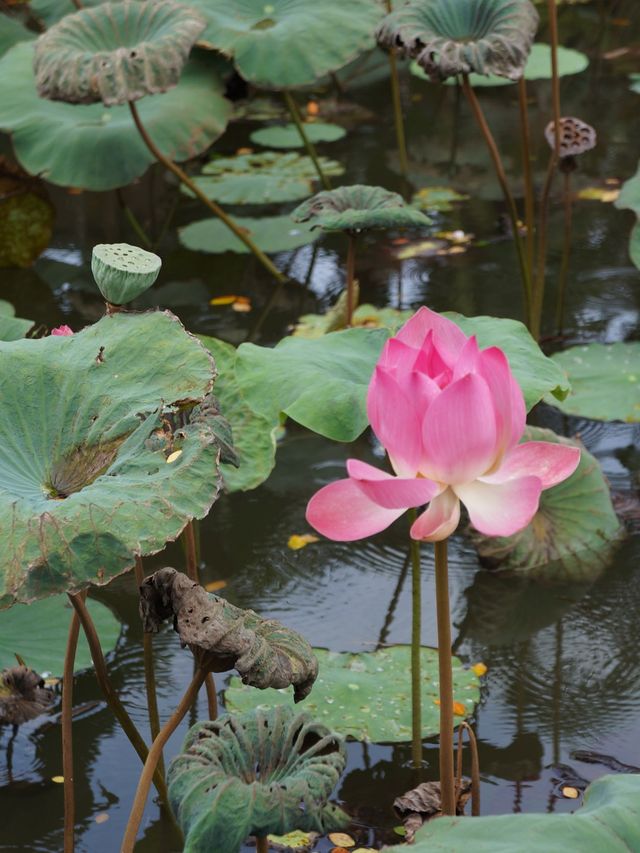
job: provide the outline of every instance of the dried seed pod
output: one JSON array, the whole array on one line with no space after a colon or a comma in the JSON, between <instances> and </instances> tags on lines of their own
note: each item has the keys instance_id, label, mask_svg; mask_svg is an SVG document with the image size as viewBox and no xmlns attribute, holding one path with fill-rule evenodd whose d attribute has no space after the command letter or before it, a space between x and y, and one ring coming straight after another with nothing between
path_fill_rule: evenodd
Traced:
<instances>
[{"instance_id":1,"label":"dried seed pod","mask_svg":"<svg viewBox=\"0 0 640 853\"><path fill-rule=\"evenodd\" d=\"M560 158L573 157L583 153L595 147L597 139L595 129L576 117L561 117L560 122ZM552 119L545 128L545 136L550 148L555 149L555 123Z\"/></svg>"}]
</instances>

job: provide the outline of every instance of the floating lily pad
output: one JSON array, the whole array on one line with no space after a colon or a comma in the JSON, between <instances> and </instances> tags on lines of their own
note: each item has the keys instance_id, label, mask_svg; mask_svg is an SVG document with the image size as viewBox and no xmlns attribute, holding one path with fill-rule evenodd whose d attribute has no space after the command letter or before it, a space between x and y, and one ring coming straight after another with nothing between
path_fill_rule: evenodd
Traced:
<instances>
[{"instance_id":1,"label":"floating lily pad","mask_svg":"<svg viewBox=\"0 0 640 853\"><path fill-rule=\"evenodd\" d=\"M320 665L319 675L309 697L299 706L341 734L359 741L378 742L405 742L411 740L410 647L398 645L368 653L353 654L332 652L322 649L314 649ZM436 650L424 646L421 650L422 684L422 738L431 737L439 732L438 680L438 655ZM225 694L226 707L233 711L242 712L255 708L259 710L282 704L293 705L290 691L267 690L259 693L243 686L238 678L232 678ZM465 710L465 717L470 715L479 699L479 680L472 670L465 670L459 659L452 657L454 698ZM382 682L385 690L379 689Z\"/></svg>"},{"instance_id":2,"label":"floating lily pad","mask_svg":"<svg viewBox=\"0 0 640 853\"><path fill-rule=\"evenodd\" d=\"M41 673L47 673L60 678L63 672L69 625L73 611L66 595L56 595L27 605L19 604L4 612L0 618L0 669L12 666L16 661L15 654L20 655L27 665ZM114 649L121 633L121 625L109 609L99 602L89 599L87 605L99 636L102 649L105 654ZM84 633L80 631L74 666L75 671L92 667L92 659Z\"/></svg>"},{"instance_id":3,"label":"floating lily pad","mask_svg":"<svg viewBox=\"0 0 640 853\"><path fill-rule=\"evenodd\" d=\"M3 300L0 300L0 341L15 341L24 338L33 325L34 321L15 317L15 310L11 304Z\"/></svg>"},{"instance_id":4,"label":"floating lily pad","mask_svg":"<svg viewBox=\"0 0 640 853\"><path fill-rule=\"evenodd\" d=\"M221 471L226 490L230 492L249 490L255 488L267 479L275 465L276 435L279 425L279 419L276 414L270 418L255 413L245 401L236 376L236 349L232 345L212 337L200 336L201 341L214 357L218 372L215 389L222 410L232 426L234 447L238 461L238 467L223 466Z\"/></svg>"},{"instance_id":5,"label":"floating lily pad","mask_svg":"<svg viewBox=\"0 0 640 853\"><path fill-rule=\"evenodd\" d=\"M388 48L399 48L418 63L431 78L442 80L454 76L474 72L481 75L492 74L514 80L519 79L522 75L540 19L530 0L455 0L416 0L397 7L383 19L376 33L379 43Z\"/></svg>"},{"instance_id":6,"label":"floating lily pad","mask_svg":"<svg viewBox=\"0 0 640 853\"><path fill-rule=\"evenodd\" d=\"M205 25L204 19L190 7L172 0L155 0L154 4L131 2L105 2L94 8L85 8L65 17L39 37L35 45L34 64L37 91L41 97L71 103L89 104L100 101L107 106L119 105L164 92L176 85L192 47Z\"/></svg>"},{"instance_id":7,"label":"floating lily pad","mask_svg":"<svg viewBox=\"0 0 640 853\"><path fill-rule=\"evenodd\" d=\"M640 164L637 171L633 177L626 181L622 188L619 196L615 203L616 207L623 209L629 209L633 211L638 219L638 221L632 230L631 234L629 251L631 259L636 267L640 268Z\"/></svg>"},{"instance_id":8,"label":"floating lily pad","mask_svg":"<svg viewBox=\"0 0 640 853\"><path fill-rule=\"evenodd\" d=\"M318 174L310 157L292 153L266 151L259 153L246 154L216 159L205 165L200 176L193 180L208 197L227 204L265 204L299 200L306 197L313 192L315 183L318 179ZM343 165L320 156L319 161L324 174L335 176L343 174Z\"/></svg>"},{"instance_id":9,"label":"floating lily pad","mask_svg":"<svg viewBox=\"0 0 640 853\"><path fill-rule=\"evenodd\" d=\"M267 147L276 148L304 148L304 143L295 124L285 124L261 128L250 135L251 142ZM312 144L338 141L346 135L345 129L335 124L316 122L306 123L304 127L305 134Z\"/></svg>"},{"instance_id":10,"label":"floating lily pad","mask_svg":"<svg viewBox=\"0 0 640 853\"><path fill-rule=\"evenodd\" d=\"M294 224L288 215L258 218L235 217L236 224L245 230L260 249L268 253L291 251L314 241L315 237L310 228L303 224ZM249 252L248 247L228 229L222 221L216 218L210 218L192 223L178 231L181 244L191 250L212 253L219 253L227 251L245 254Z\"/></svg>"},{"instance_id":11,"label":"floating lily pad","mask_svg":"<svg viewBox=\"0 0 640 853\"><path fill-rule=\"evenodd\" d=\"M412 227L424 227L430 224L430 220L422 213L407 205L399 194L391 192L381 187L362 185L352 185L319 193L301 204L292 212L291 217L295 222L309 222L312 228L319 227L326 231L360 231L374 229L402 229Z\"/></svg>"},{"instance_id":12,"label":"floating lily pad","mask_svg":"<svg viewBox=\"0 0 640 853\"><path fill-rule=\"evenodd\" d=\"M154 160L138 133L127 106L106 108L101 104L77 105L49 101L38 96L33 73L33 42L23 42L10 49L0 61L0 129L11 135L16 157L29 174L38 175L55 184L94 190L105 190L126 185L144 173ZM144 126L162 153L174 160L181 161L192 158L208 148L224 130L231 112L231 104L223 97L224 87L221 78L221 60L208 54L198 53L189 60L177 86L167 93L142 100L138 108Z\"/></svg>"},{"instance_id":13,"label":"floating lily pad","mask_svg":"<svg viewBox=\"0 0 640 853\"><path fill-rule=\"evenodd\" d=\"M33 32L29 30L18 20L0 13L0 58L11 47L19 42L32 40L37 36Z\"/></svg>"},{"instance_id":14,"label":"floating lily pad","mask_svg":"<svg viewBox=\"0 0 640 853\"><path fill-rule=\"evenodd\" d=\"M567 414L607 421L619 420L631 423L640 422L640 342L620 342L612 344L592 343L571 348L553 355L552 360L567 373L571 384L571 392L565 400L547 400Z\"/></svg>"},{"instance_id":15,"label":"floating lily pad","mask_svg":"<svg viewBox=\"0 0 640 853\"><path fill-rule=\"evenodd\" d=\"M529 81L548 80L552 79L551 58L551 46L541 43L535 43L532 47L525 67L524 78ZM589 59L585 54L573 49L559 46L558 51L558 69L560 77L580 73L588 67ZM469 75L470 82L473 87L492 87L512 84L516 81L492 74L486 75L473 73ZM409 67L414 75L423 79L430 79L428 75L414 60ZM455 85L457 78L453 77L443 81L448 85Z\"/></svg>"},{"instance_id":16,"label":"floating lily pad","mask_svg":"<svg viewBox=\"0 0 640 853\"><path fill-rule=\"evenodd\" d=\"M411 200L411 204L418 209L437 212L448 212L454 209L454 204L469 199L469 195L459 193L452 188L446 187L434 186L432 187L425 187L417 191Z\"/></svg>"},{"instance_id":17,"label":"floating lily pad","mask_svg":"<svg viewBox=\"0 0 640 853\"><path fill-rule=\"evenodd\" d=\"M200 722L189 730L180 755L171 762L168 777L170 803L185 834L185 850L194 853L217 850L227 853L238 853L248 836L287 832L293 829L314 830L323 834L346 824L349 817L327 802L345 766L346 754L341 738L322 723L314 722L308 714L283 707L274 707L265 712L255 711L240 715L225 715L214 722Z\"/></svg>"},{"instance_id":18,"label":"floating lily pad","mask_svg":"<svg viewBox=\"0 0 640 853\"><path fill-rule=\"evenodd\" d=\"M547 429L527 427L524 440L542 441L581 447L580 463L573 475L558 485L542 492L539 509L530 524L523 530L511 537L486 537L474 533L474 541L481 557L490 567L557 581L586 581L596 579L609 564L613 553L624 532L612 506L609 488L598 462L580 443L559 436Z\"/></svg>"},{"instance_id":19,"label":"floating lily pad","mask_svg":"<svg viewBox=\"0 0 640 853\"><path fill-rule=\"evenodd\" d=\"M436 850L458 853L495 853L500 850L522 853L548 853L552 850L585 851L592 853L625 853L640 848L640 775L621 774L605 776L592 783L585 792L583 804L575 813L507 815L480 817L442 817L428 823L417 833L415 843L411 845L404 844L387 848L387 853L431 853Z\"/></svg>"},{"instance_id":20,"label":"floating lily pad","mask_svg":"<svg viewBox=\"0 0 640 853\"><path fill-rule=\"evenodd\" d=\"M210 355L169 312L109 316L73 335L0 344L0 607L106 581L134 564L134 554L154 553L178 535L188 520L205 516L218 493L217 461L220 451L215 420L199 414L181 428L171 421L172 404L200 403L210 391L215 373Z\"/></svg>"},{"instance_id":21,"label":"floating lily pad","mask_svg":"<svg viewBox=\"0 0 640 853\"><path fill-rule=\"evenodd\" d=\"M373 31L380 18L381 10L377 0L351 0L347 5L341 0L325 0L321 3L314 3L309 0L272 0L268 4L262 0L190 0L190 5L201 11L207 21L207 28L201 39L201 44L214 48L231 57L243 78L259 87L278 90L311 84L320 77L343 66L374 45Z\"/></svg>"}]
</instances>

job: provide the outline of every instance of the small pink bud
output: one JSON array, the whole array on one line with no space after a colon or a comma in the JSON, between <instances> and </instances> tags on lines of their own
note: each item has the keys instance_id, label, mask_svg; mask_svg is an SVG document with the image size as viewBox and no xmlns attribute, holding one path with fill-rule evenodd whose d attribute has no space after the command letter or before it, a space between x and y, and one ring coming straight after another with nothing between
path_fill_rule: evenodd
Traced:
<instances>
[{"instance_id":1,"label":"small pink bud","mask_svg":"<svg viewBox=\"0 0 640 853\"><path fill-rule=\"evenodd\" d=\"M73 330L69 326L65 325L60 326L55 328L51 330L51 336L70 336L74 334Z\"/></svg>"}]
</instances>

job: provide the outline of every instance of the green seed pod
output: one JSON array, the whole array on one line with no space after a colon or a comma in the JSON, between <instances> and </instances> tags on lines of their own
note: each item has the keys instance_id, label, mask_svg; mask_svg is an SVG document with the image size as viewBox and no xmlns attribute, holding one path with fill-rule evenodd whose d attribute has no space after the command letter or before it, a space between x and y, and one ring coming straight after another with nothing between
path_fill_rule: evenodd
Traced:
<instances>
[{"instance_id":1,"label":"green seed pod","mask_svg":"<svg viewBox=\"0 0 640 853\"><path fill-rule=\"evenodd\" d=\"M93 275L100 291L107 302L113 305L121 305L129 302L151 287L157 278L161 267L161 259L155 254L125 243L95 245L93 249L91 266Z\"/></svg>"}]
</instances>

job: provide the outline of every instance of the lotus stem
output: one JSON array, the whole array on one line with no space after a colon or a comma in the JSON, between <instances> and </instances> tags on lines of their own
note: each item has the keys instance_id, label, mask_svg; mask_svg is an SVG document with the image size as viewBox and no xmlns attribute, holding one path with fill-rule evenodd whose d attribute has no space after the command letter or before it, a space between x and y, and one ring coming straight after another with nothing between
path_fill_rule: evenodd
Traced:
<instances>
[{"instance_id":1,"label":"lotus stem","mask_svg":"<svg viewBox=\"0 0 640 853\"><path fill-rule=\"evenodd\" d=\"M146 762L149 752L146 744L117 695L108 676L106 665L95 626L84 601L79 595L69 594L69 598L78 616L88 643L98 683L108 704L142 762ZM160 773L156 772L154 776L154 784L164 804L168 802L166 784Z\"/></svg>"},{"instance_id":2,"label":"lotus stem","mask_svg":"<svg viewBox=\"0 0 640 853\"><path fill-rule=\"evenodd\" d=\"M205 687L207 698L209 719L212 721L216 720L218 716L218 707L217 696L214 678L211 672L208 672L205 681Z\"/></svg>"},{"instance_id":3,"label":"lotus stem","mask_svg":"<svg viewBox=\"0 0 640 853\"><path fill-rule=\"evenodd\" d=\"M255 836L256 846L256 853L269 853L269 845L267 836Z\"/></svg>"},{"instance_id":4,"label":"lotus stem","mask_svg":"<svg viewBox=\"0 0 640 853\"><path fill-rule=\"evenodd\" d=\"M357 235L353 232L348 232L348 249L346 266L347 288L347 327L351 327L353 320L353 313L355 309L355 289L354 285L355 279L355 266Z\"/></svg>"},{"instance_id":5,"label":"lotus stem","mask_svg":"<svg viewBox=\"0 0 640 853\"><path fill-rule=\"evenodd\" d=\"M394 114L394 120L399 159L400 171L402 176L406 182L408 178L408 161L403 114L396 52L393 48L389 51L388 58L391 75L391 86Z\"/></svg>"},{"instance_id":6,"label":"lotus stem","mask_svg":"<svg viewBox=\"0 0 640 853\"><path fill-rule=\"evenodd\" d=\"M539 206L538 237L536 272L533 284L532 306L529 325L529 329L533 338L538 342L541 332L541 321L544 298L546 270L547 240L549 201L556 165L556 154L552 151L549 162Z\"/></svg>"},{"instance_id":7,"label":"lotus stem","mask_svg":"<svg viewBox=\"0 0 640 853\"><path fill-rule=\"evenodd\" d=\"M450 608L448 578L447 539L435 543L435 573L439 674L440 721L440 753L439 757L440 771L441 805L443 815L455 816L454 756L453 743L454 720L453 715L453 685L452 676Z\"/></svg>"},{"instance_id":8,"label":"lotus stem","mask_svg":"<svg viewBox=\"0 0 640 853\"><path fill-rule=\"evenodd\" d=\"M262 265L277 281L284 282L286 279L262 250L255 244L244 230L214 201L208 198L183 170L175 163L161 152L150 137L141 121L135 102L129 101L129 106L133 120L140 135L150 152L163 166L174 174L190 191L242 241Z\"/></svg>"},{"instance_id":9,"label":"lotus stem","mask_svg":"<svg viewBox=\"0 0 640 853\"><path fill-rule=\"evenodd\" d=\"M190 684L176 709L170 718L165 724L151 746L141 774L125 832L121 849L121 853L133 853L137 834L143 815L152 780L157 771L157 765L165 745L184 717L196 699L200 688L206 677L206 671L198 668Z\"/></svg>"},{"instance_id":10,"label":"lotus stem","mask_svg":"<svg viewBox=\"0 0 640 853\"><path fill-rule=\"evenodd\" d=\"M457 801L462 777L462 754L463 732L466 731L468 735L471 755L472 809L472 816L476 817L480 815L480 783L479 760L477 742L475 734L471 726L464 720L460 725L458 735L457 787L456 798Z\"/></svg>"},{"instance_id":11,"label":"lotus stem","mask_svg":"<svg viewBox=\"0 0 640 853\"><path fill-rule=\"evenodd\" d=\"M422 767L422 723L421 700L421 583L420 542L411 538L412 590L412 622L411 645L411 692L412 714L412 765L416 770ZM414 519L416 514L414 509L412 514Z\"/></svg>"},{"instance_id":12,"label":"lotus stem","mask_svg":"<svg viewBox=\"0 0 640 853\"><path fill-rule=\"evenodd\" d=\"M74 609L70 624L64 661L63 676L62 711L61 721L62 727L62 755L64 786L64 853L73 853L75 846L74 830L75 826L75 806L74 783L72 715L73 707L73 685L74 665L80 626L80 621Z\"/></svg>"},{"instance_id":13,"label":"lotus stem","mask_svg":"<svg viewBox=\"0 0 640 853\"><path fill-rule=\"evenodd\" d=\"M556 0L547 0L551 49L552 81L552 96L554 128L554 149L557 161L560 157L561 132L560 80L558 66L558 29Z\"/></svg>"},{"instance_id":14,"label":"lotus stem","mask_svg":"<svg viewBox=\"0 0 640 853\"><path fill-rule=\"evenodd\" d=\"M563 248L561 267L559 278L556 312L556 320L557 334L562 336L564 329L564 318L565 304L572 236L572 214L573 208L571 194L571 177L570 172L565 172L564 177L564 192L563 196L564 208L564 225Z\"/></svg>"},{"instance_id":15,"label":"lotus stem","mask_svg":"<svg viewBox=\"0 0 640 853\"><path fill-rule=\"evenodd\" d=\"M303 124L296 102L288 90L284 90L283 95L288 109L307 152L312 161L324 189L331 190L331 184L330 180L321 167L315 147L309 138L304 128Z\"/></svg>"},{"instance_id":16,"label":"lotus stem","mask_svg":"<svg viewBox=\"0 0 640 853\"><path fill-rule=\"evenodd\" d=\"M535 238L535 204L530 147L530 129L528 109L526 80L523 75L518 82L518 94L520 118L525 198L526 248L527 268L530 280L533 274ZM532 307L529 304L528 315Z\"/></svg>"},{"instance_id":17,"label":"lotus stem","mask_svg":"<svg viewBox=\"0 0 640 853\"><path fill-rule=\"evenodd\" d=\"M155 740L160 730L160 721L157 697L153 651L152 633L143 632L143 653L148 714L151 737L152 741ZM141 556L136 556L135 569L135 578L138 589L142 586L144 579L144 570ZM161 755L158 765L159 772L164 779L164 762Z\"/></svg>"},{"instance_id":18,"label":"lotus stem","mask_svg":"<svg viewBox=\"0 0 640 853\"><path fill-rule=\"evenodd\" d=\"M143 227L131 209L127 204L121 188L117 188L116 191L118 202L130 226L138 238L147 250L153 249L153 243L146 233Z\"/></svg>"},{"instance_id":19,"label":"lotus stem","mask_svg":"<svg viewBox=\"0 0 640 853\"><path fill-rule=\"evenodd\" d=\"M479 102L471 85L467 74L462 74L462 85L463 91L470 105L477 123L483 135L493 162L497 177L502 189L511 223L514 243L516 248L524 291L524 297L525 315L528 314L528 307L531 302L531 280L528 273L526 257L519 231L518 213L514 198L509 187L501 157Z\"/></svg>"}]
</instances>

